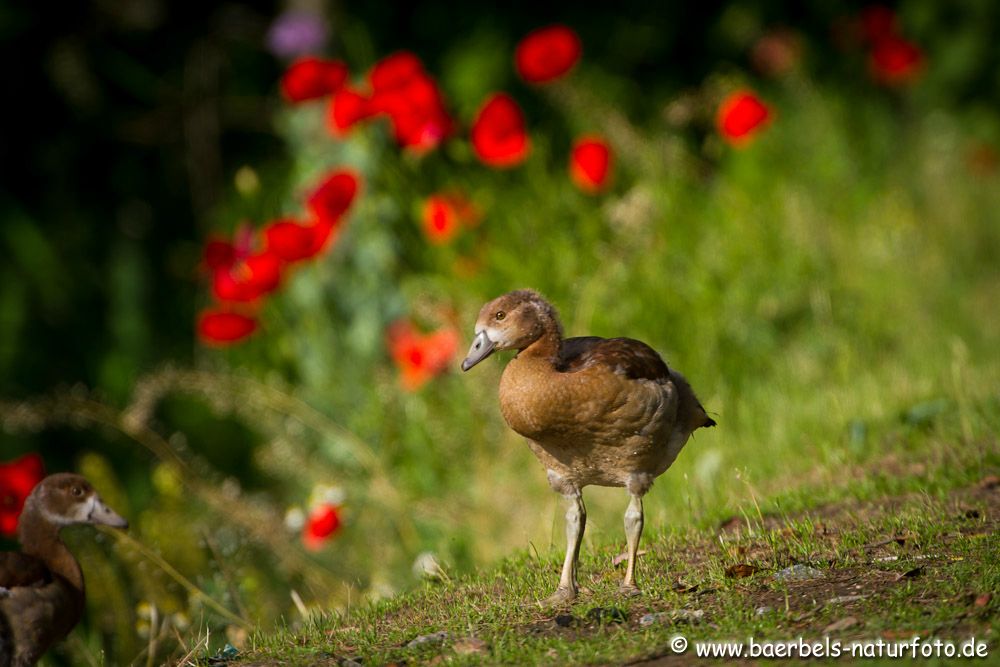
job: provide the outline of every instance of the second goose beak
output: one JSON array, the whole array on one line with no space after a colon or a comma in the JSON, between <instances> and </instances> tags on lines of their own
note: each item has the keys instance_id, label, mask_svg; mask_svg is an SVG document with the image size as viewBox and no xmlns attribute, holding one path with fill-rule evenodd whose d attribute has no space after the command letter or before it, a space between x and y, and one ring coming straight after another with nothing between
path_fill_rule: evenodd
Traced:
<instances>
[{"instance_id":1,"label":"second goose beak","mask_svg":"<svg viewBox=\"0 0 1000 667\"><path fill-rule=\"evenodd\" d=\"M461 364L462 371L467 371L471 368L490 355L494 350L496 343L490 340L485 330L481 330L475 337L469 351L468 355Z\"/></svg>"},{"instance_id":2,"label":"second goose beak","mask_svg":"<svg viewBox=\"0 0 1000 667\"><path fill-rule=\"evenodd\" d=\"M99 525L105 525L121 529L127 529L129 525L127 520L122 517L104 503L99 496L95 496L92 503L89 514L85 520L89 523Z\"/></svg>"}]
</instances>

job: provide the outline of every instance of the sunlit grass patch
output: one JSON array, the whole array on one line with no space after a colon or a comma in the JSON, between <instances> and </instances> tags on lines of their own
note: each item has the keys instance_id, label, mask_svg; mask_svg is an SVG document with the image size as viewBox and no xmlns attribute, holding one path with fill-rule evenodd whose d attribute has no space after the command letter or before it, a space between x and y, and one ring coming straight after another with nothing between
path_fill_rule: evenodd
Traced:
<instances>
[{"instance_id":1,"label":"sunlit grass patch","mask_svg":"<svg viewBox=\"0 0 1000 667\"><path fill-rule=\"evenodd\" d=\"M621 546L605 545L584 553L580 561L584 599L569 608L546 610L533 604L547 595L558 576L559 554L539 558L526 551L501 562L496 568L446 583L428 584L423 590L333 616L310 619L294 630L254 636L247 664L332 664L351 657L366 662L408 661L422 664L444 660L451 664L530 664L615 662L672 654L667 642L679 632L689 639L725 640L815 638L828 634L841 640L903 637L908 632L957 641L996 633L998 620L990 592L996 592L1000 570L989 554L997 547L998 496L995 483L977 478L975 469L947 472L933 495L919 490L920 478L906 480L913 490L901 495L876 495L860 501L847 491L836 501L810 506L790 514L768 510L717 528L669 530L647 540L640 570L641 598L623 598L617 590L622 572L611 563ZM736 571L734 564L753 565Z\"/></svg>"}]
</instances>

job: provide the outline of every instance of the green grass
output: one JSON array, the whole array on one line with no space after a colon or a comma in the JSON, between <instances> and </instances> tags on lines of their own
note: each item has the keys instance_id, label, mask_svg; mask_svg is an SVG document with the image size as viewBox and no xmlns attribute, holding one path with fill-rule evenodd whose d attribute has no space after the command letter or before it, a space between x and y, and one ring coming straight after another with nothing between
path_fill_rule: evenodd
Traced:
<instances>
[{"instance_id":1,"label":"green grass","mask_svg":"<svg viewBox=\"0 0 1000 667\"><path fill-rule=\"evenodd\" d=\"M640 573L644 594L626 599L617 593L623 567L610 564L624 540L585 549L581 559L581 585L590 591L571 607L546 611L534 603L549 594L557 581L561 555L554 549L539 554L523 550L489 570L426 585L417 591L335 614L320 615L273 633L261 632L252 637L240 664L333 664L350 657L367 664L426 664L443 659L449 664L604 664L671 655L668 642L679 633L689 640L820 639L830 624L852 616L857 622L828 634L842 640L937 638L959 641L975 636L994 644L1000 621L996 598L978 607L975 600L984 593L1000 594L1000 565L994 557L1000 547L1000 489L984 487L981 480L1000 469L1000 448L996 440L983 440L981 451L944 444L935 434L927 433L911 442L916 459L935 448L952 447L946 463L926 463L920 475L907 475L884 468L865 478L818 491L814 488L749 504L722 526L665 530L658 516L648 517ZM771 575L798 563L820 569L822 576L804 581L776 581ZM595 620L592 609L620 609L627 619L621 623ZM749 578L730 578L726 569L742 562L758 569ZM446 632L443 641L411 644L415 638ZM662 614L649 626L639 621L647 614ZM573 616L565 627L555 620L557 615ZM829 600L852 596L842 603Z\"/></svg>"}]
</instances>

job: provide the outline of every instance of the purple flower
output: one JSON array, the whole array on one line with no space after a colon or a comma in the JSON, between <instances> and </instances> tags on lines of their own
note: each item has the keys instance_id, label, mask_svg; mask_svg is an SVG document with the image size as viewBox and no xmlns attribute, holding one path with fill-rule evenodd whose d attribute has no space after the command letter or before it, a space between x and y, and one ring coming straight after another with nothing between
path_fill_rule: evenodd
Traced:
<instances>
[{"instance_id":1,"label":"purple flower","mask_svg":"<svg viewBox=\"0 0 1000 667\"><path fill-rule=\"evenodd\" d=\"M279 58L291 60L300 56L316 54L323 50L327 42L329 30L325 19L320 15L312 12L299 10L291 10L283 13L276 18L268 30L267 39L268 49Z\"/></svg>"}]
</instances>

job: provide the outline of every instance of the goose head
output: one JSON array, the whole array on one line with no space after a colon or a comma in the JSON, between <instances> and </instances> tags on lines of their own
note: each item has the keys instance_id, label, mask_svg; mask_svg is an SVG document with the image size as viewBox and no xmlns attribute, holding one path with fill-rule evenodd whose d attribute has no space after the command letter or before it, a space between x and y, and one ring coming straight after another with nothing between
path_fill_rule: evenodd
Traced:
<instances>
[{"instance_id":1,"label":"goose head","mask_svg":"<svg viewBox=\"0 0 1000 667\"><path fill-rule=\"evenodd\" d=\"M84 477L70 473L57 473L44 478L32 491L25 502L24 515L34 514L59 527L77 524L105 525L123 529L128 527L128 522L105 504L98 493Z\"/></svg>"},{"instance_id":2,"label":"goose head","mask_svg":"<svg viewBox=\"0 0 1000 667\"><path fill-rule=\"evenodd\" d=\"M475 325L475 336L468 354L461 366L463 371L467 371L497 350L523 350L544 336L554 334L561 339L562 331L556 311L541 295L533 290L524 289L510 292L488 302L481 309Z\"/></svg>"}]
</instances>

